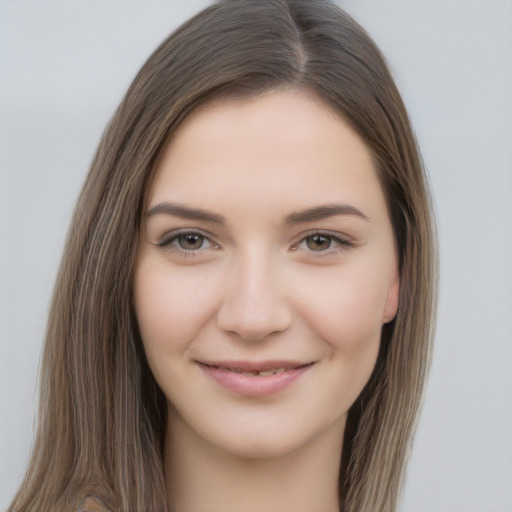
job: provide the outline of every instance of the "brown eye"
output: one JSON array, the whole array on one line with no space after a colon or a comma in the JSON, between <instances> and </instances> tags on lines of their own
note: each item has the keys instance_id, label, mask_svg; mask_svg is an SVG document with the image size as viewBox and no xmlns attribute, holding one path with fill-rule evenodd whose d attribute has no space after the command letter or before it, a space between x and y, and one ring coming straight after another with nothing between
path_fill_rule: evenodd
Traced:
<instances>
[{"instance_id":1,"label":"brown eye","mask_svg":"<svg viewBox=\"0 0 512 512\"><path fill-rule=\"evenodd\" d=\"M205 237L203 235L196 233L186 233L177 236L176 239L177 244L181 249L191 251L201 249L205 241Z\"/></svg>"},{"instance_id":2,"label":"brown eye","mask_svg":"<svg viewBox=\"0 0 512 512\"><path fill-rule=\"evenodd\" d=\"M201 254L206 251L219 248L219 246L213 243L211 239L206 235L198 231L177 231L179 230L165 234L162 238L156 245L161 248L181 256L193 256Z\"/></svg>"},{"instance_id":3,"label":"brown eye","mask_svg":"<svg viewBox=\"0 0 512 512\"><path fill-rule=\"evenodd\" d=\"M327 250L331 248L332 242L332 237L325 236L320 234L309 236L306 240L306 245L309 250L316 251L323 251Z\"/></svg>"}]
</instances>

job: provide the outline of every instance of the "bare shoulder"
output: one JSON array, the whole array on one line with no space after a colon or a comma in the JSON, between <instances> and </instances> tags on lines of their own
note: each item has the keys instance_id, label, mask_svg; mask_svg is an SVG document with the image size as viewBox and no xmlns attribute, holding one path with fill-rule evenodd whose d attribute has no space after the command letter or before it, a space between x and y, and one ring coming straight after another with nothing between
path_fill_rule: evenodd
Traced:
<instances>
[{"instance_id":1,"label":"bare shoulder","mask_svg":"<svg viewBox=\"0 0 512 512\"><path fill-rule=\"evenodd\" d=\"M86 495L78 507L77 512L113 512L112 509L107 506L101 499L96 496L92 495Z\"/></svg>"}]
</instances>

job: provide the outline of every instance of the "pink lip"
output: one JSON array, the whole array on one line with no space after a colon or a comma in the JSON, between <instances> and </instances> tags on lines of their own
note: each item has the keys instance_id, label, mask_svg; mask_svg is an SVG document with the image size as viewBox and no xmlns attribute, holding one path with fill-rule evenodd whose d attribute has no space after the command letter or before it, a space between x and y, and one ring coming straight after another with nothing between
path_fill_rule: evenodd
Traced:
<instances>
[{"instance_id":1,"label":"pink lip","mask_svg":"<svg viewBox=\"0 0 512 512\"><path fill-rule=\"evenodd\" d=\"M262 397L276 393L286 388L294 382L311 368L314 363L302 363L287 361L277 361L252 362L244 361L230 361L198 362L200 369L216 382L225 388L235 393L249 397ZM251 375L241 372L249 372L256 373L264 371L269 371L276 369L284 369L284 372L266 376L255 375Z\"/></svg>"}]
</instances>

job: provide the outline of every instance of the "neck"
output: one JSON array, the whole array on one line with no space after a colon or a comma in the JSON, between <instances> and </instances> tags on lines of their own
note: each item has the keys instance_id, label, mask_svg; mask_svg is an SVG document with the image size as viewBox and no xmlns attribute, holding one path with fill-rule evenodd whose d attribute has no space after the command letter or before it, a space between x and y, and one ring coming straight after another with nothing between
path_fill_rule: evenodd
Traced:
<instances>
[{"instance_id":1,"label":"neck","mask_svg":"<svg viewBox=\"0 0 512 512\"><path fill-rule=\"evenodd\" d=\"M165 467L169 500L169 510L173 512L262 512L310 512L314 511L339 512L340 508L338 490L338 483L344 425L334 424L305 445L287 453L263 457L246 457L224 451L188 429L181 418L173 415L168 424L165 457Z\"/></svg>"}]
</instances>

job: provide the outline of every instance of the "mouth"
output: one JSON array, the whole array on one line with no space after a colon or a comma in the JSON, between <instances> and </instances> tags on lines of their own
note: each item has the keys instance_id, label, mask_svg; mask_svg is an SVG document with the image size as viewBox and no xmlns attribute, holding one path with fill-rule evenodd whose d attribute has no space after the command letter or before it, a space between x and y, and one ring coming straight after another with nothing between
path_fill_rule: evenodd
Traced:
<instances>
[{"instance_id":1,"label":"mouth","mask_svg":"<svg viewBox=\"0 0 512 512\"><path fill-rule=\"evenodd\" d=\"M238 395L243 395L249 397L262 397L276 393L290 386L310 369L316 362L310 362L306 363L286 361L269 361L256 363L243 361L215 362L196 362L204 373L224 388Z\"/></svg>"},{"instance_id":2,"label":"mouth","mask_svg":"<svg viewBox=\"0 0 512 512\"><path fill-rule=\"evenodd\" d=\"M289 362L272 362L257 363L240 362L222 363L213 363L197 362L201 365L219 370L242 374L248 376L254 376L267 377L284 373L291 370L297 370L311 366L315 363L314 362L304 363L306 364Z\"/></svg>"}]
</instances>

